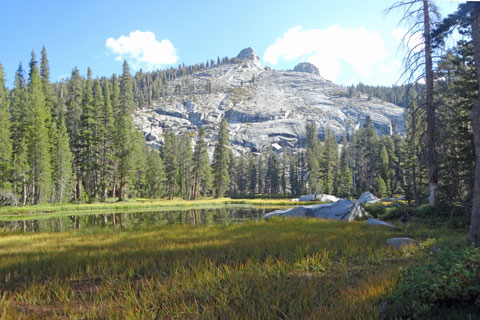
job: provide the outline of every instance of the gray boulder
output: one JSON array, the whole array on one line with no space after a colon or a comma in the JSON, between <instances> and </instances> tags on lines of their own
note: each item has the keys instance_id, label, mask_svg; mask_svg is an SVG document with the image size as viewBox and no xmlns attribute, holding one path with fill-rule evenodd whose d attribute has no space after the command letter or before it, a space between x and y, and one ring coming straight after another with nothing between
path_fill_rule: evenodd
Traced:
<instances>
[{"instance_id":1,"label":"gray boulder","mask_svg":"<svg viewBox=\"0 0 480 320\"><path fill-rule=\"evenodd\" d=\"M0 206L19 206L20 204L18 200L14 194L10 191L2 190L0 190Z\"/></svg>"},{"instance_id":2,"label":"gray boulder","mask_svg":"<svg viewBox=\"0 0 480 320\"><path fill-rule=\"evenodd\" d=\"M368 215L363 208L356 202L348 199L344 199L336 202L316 205L304 206L298 206L294 208L283 210L277 210L264 215L264 219L275 216L294 217L320 218L322 219L351 221L359 219L366 218Z\"/></svg>"},{"instance_id":3,"label":"gray boulder","mask_svg":"<svg viewBox=\"0 0 480 320\"><path fill-rule=\"evenodd\" d=\"M320 75L319 69L314 65L310 63L306 62L304 62L296 65L293 70L295 72L303 72Z\"/></svg>"},{"instance_id":4,"label":"gray boulder","mask_svg":"<svg viewBox=\"0 0 480 320\"><path fill-rule=\"evenodd\" d=\"M369 203L367 204L378 202L379 200L377 197L370 192L367 191L367 192L362 193L358 200L358 203L362 204L365 203Z\"/></svg>"},{"instance_id":5,"label":"gray boulder","mask_svg":"<svg viewBox=\"0 0 480 320\"><path fill-rule=\"evenodd\" d=\"M372 218L368 218L365 223L365 224L370 225L376 225L385 226L393 228L397 228L396 226L387 222Z\"/></svg>"},{"instance_id":6,"label":"gray boulder","mask_svg":"<svg viewBox=\"0 0 480 320\"><path fill-rule=\"evenodd\" d=\"M335 202L341 199L337 197L332 195L324 194L310 194L308 195L304 195L300 197L299 201L314 201L331 202Z\"/></svg>"},{"instance_id":7,"label":"gray boulder","mask_svg":"<svg viewBox=\"0 0 480 320\"><path fill-rule=\"evenodd\" d=\"M410 238L391 238L386 241L387 243L388 244L394 247L395 249L400 250L405 247L410 246L418 246L421 244L416 240L414 240Z\"/></svg>"}]
</instances>

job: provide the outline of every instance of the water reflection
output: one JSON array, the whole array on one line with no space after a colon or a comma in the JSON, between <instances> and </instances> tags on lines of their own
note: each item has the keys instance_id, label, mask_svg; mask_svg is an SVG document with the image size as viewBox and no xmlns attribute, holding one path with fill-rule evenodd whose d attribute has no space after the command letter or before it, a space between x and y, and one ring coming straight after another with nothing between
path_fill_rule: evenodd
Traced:
<instances>
[{"instance_id":1,"label":"water reflection","mask_svg":"<svg viewBox=\"0 0 480 320\"><path fill-rule=\"evenodd\" d=\"M173 210L167 211L150 212L119 213L86 215L76 215L44 219L34 220L0 221L0 230L15 232L60 232L72 230L86 230L96 228L111 228L138 229L148 227L177 224L190 225L203 225L226 224L236 223L247 220L259 220L264 214L273 210L272 208L267 209L257 208L235 208L223 207L225 208L207 209Z\"/></svg>"}]
</instances>

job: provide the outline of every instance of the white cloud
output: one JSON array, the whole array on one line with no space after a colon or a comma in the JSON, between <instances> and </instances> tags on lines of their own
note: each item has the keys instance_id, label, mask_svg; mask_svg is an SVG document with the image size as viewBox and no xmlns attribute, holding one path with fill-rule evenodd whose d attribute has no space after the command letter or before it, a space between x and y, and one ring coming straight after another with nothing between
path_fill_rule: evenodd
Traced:
<instances>
[{"instance_id":1,"label":"white cloud","mask_svg":"<svg viewBox=\"0 0 480 320\"><path fill-rule=\"evenodd\" d=\"M353 66L355 72L363 76L367 77L371 74L373 69L385 60L389 55L385 47L383 39L378 33L369 31L362 27L355 29L344 29L337 25L322 29L304 30L300 25L287 31L282 37L277 39L274 44L268 47L263 57L264 61L273 65L276 65L280 59L291 60L300 58L305 61L315 64L320 70L321 75L326 78L334 81L339 75L341 71L341 63L344 62Z\"/></svg>"},{"instance_id":2,"label":"white cloud","mask_svg":"<svg viewBox=\"0 0 480 320\"><path fill-rule=\"evenodd\" d=\"M125 59L129 61L134 69L145 68L143 69L149 70L176 63L179 58L177 54L177 50L173 45L170 40L166 39L159 41L156 38L154 32L145 31L145 32L137 30L132 32L127 36L122 35L117 40L111 37L107 39L105 45L108 50L115 55L115 59L118 61Z\"/></svg>"}]
</instances>

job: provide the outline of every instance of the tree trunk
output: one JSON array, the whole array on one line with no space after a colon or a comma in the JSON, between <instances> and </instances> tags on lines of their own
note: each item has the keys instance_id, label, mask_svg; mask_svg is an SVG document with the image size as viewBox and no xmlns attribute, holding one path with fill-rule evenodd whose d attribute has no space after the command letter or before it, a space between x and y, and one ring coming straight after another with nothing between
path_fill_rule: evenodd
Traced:
<instances>
[{"instance_id":1,"label":"tree trunk","mask_svg":"<svg viewBox=\"0 0 480 320\"><path fill-rule=\"evenodd\" d=\"M471 220L468 241L478 247L480 247L480 95L474 104L471 115L472 127L475 150L475 166L474 185L473 202L471 214ZM472 30L472 36L474 47L474 57L479 87L479 93L480 91L480 5L477 5L473 14L471 22Z\"/></svg>"},{"instance_id":2,"label":"tree trunk","mask_svg":"<svg viewBox=\"0 0 480 320\"><path fill-rule=\"evenodd\" d=\"M216 197L217 199L220 198L221 188L221 179L218 183L216 193Z\"/></svg>"},{"instance_id":3,"label":"tree trunk","mask_svg":"<svg viewBox=\"0 0 480 320\"><path fill-rule=\"evenodd\" d=\"M429 201L430 205L437 205L438 201L438 168L435 147L435 108L433 100L433 75L432 52L430 30L429 3L428 0L423 0L424 26L425 56L426 100L427 126L427 131L426 140L429 164L428 165L429 187Z\"/></svg>"},{"instance_id":4,"label":"tree trunk","mask_svg":"<svg viewBox=\"0 0 480 320\"><path fill-rule=\"evenodd\" d=\"M119 188L118 193L119 193L119 197L118 201L123 201L124 199L124 190L126 183L124 179L121 179Z\"/></svg>"},{"instance_id":5,"label":"tree trunk","mask_svg":"<svg viewBox=\"0 0 480 320\"><path fill-rule=\"evenodd\" d=\"M112 187L112 198L116 196L116 191L117 193L116 188L116 177L114 177Z\"/></svg>"},{"instance_id":6,"label":"tree trunk","mask_svg":"<svg viewBox=\"0 0 480 320\"><path fill-rule=\"evenodd\" d=\"M76 193L76 199L79 200L81 199L81 190L82 180L80 176L79 176L77 180Z\"/></svg>"},{"instance_id":7,"label":"tree trunk","mask_svg":"<svg viewBox=\"0 0 480 320\"><path fill-rule=\"evenodd\" d=\"M197 177L196 177L194 182L194 186L192 199L195 200L196 200L197 197L198 187L199 182Z\"/></svg>"}]
</instances>

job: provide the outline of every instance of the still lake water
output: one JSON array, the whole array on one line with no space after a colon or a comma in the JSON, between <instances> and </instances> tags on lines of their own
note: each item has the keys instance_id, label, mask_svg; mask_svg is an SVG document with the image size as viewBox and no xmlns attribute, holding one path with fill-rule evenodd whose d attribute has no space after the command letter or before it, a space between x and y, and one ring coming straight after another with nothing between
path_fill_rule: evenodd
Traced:
<instances>
[{"instance_id":1,"label":"still lake water","mask_svg":"<svg viewBox=\"0 0 480 320\"><path fill-rule=\"evenodd\" d=\"M262 219L263 215L274 210L287 208L286 206L275 208L270 207L266 208L252 206L234 205L215 208L188 209L176 210L169 210L138 212L118 212L112 213L69 215L58 217L10 221L0 221L0 231L9 232L61 232L73 230L84 230L105 228L114 229L124 229L137 230L154 227L177 224L186 225L202 225L231 224L245 221Z\"/></svg>"}]
</instances>

